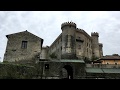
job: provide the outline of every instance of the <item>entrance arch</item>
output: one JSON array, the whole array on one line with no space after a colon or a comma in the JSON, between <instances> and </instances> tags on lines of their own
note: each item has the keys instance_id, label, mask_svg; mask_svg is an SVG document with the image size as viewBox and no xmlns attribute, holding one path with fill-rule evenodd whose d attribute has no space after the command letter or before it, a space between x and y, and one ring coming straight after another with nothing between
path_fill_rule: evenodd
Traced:
<instances>
[{"instance_id":1,"label":"entrance arch","mask_svg":"<svg viewBox=\"0 0 120 90\"><path fill-rule=\"evenodd\" d=\"M62 78L65 79L73 79L73 68L69 65L65 65L62 69Z\"/></svg>"}]
</instances>

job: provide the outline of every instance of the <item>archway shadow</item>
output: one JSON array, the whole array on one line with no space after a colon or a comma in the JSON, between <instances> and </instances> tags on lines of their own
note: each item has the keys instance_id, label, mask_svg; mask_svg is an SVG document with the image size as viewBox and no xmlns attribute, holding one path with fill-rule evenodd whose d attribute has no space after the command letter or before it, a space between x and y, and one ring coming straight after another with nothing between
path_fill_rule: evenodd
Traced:
<instances>
[{"instance_id":1,"label":"archway shadow","mask_svg":"<svg viewBox=\"0 0 120 90\"><path fill-rule=\"evenodd\" d=\"M62 79L73 79L73 68L70 65L65 65L63 68L64 71L62 72L63 78ZM65 72L66 74L64 74ZM67 70L65 71L65 70ZM64 74L64 75L63 74Z\"/></svg>"}]
</instances>

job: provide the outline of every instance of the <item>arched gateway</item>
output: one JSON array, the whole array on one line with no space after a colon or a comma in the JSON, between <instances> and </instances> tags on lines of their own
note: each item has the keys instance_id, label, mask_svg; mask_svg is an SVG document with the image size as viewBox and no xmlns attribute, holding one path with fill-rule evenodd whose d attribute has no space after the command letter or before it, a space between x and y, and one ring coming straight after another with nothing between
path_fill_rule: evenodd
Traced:
<instances>
[{"instance_id":1,"label":"arched gateway","mask_svg":"<svg viewBox=\"0 0 120 90\"><path fill-rule=\"evenodd\" d=\"M71 66L69 65L65 65L62 69L62 79L73 79L73 70Z\"/></svg>"}]
</instances>

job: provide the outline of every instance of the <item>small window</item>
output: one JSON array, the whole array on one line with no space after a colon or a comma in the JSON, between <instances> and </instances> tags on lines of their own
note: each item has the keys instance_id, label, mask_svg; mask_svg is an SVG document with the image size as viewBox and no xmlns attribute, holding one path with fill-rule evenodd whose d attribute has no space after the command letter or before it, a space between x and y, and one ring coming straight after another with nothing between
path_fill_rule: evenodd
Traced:
<instances>
[{"instance_id":1,"label":"small window","mask_svg":"<svg viewBox=\"0 0 120 90\"><path fill-rule=\"evenodd\" d=\"M88 42L87 45L88 47Z\"/></svg>"},{"instance_id":2,"label":"small window","mask_svg":"<svg viewBox=\"0 0 120 90\"><path fill-rule=\"evenodd\" d=\"M49 64L45 64L45 69L49 69Z\"/></svg>"},{"instance_id":3,"label":"small window","mask_svg":"<svg viewBox=\"0 0 120 90\"><path fill-rule=\"evenodd\" d=\"M13 49L12 51L15 52L17 50Z\"/></svg>"},{"instance_id":4,"label":"small window","mask_svg":"<svg viewBox=\"0 0 120 90\"><path fill-rule=\"evenodd\" d=\"M22 41L21 49L22 48L24 49L27 48L27 41Z\"/></svg>"}]
</instances>

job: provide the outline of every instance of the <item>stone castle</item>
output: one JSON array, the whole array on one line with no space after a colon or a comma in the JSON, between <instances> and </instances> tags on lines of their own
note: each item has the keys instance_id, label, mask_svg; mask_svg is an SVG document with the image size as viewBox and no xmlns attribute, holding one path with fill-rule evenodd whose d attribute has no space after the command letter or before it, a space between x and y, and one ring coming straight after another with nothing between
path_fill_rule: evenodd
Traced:
<instances>
[{"instance_id":1,"label":"stone castle","mask_svg":"<svg viewBox=\"0 0 120 90\"><path fill-rule=\"evenodd\" d=\"M12 73L13 72L18 74L19 73L30 76L31 75L31 78L46 79L84 79L88 78L99 79L120 79L120 57L119 55L109 56L103 56L103 49L102 51L103 44L99 42L99 33L95 32L91 32L91 36L86 32L82 29L77 28L77 25L73 22L66 22L61 25L61 27L62 33L58 36L54 42L49 46L44 47L43 44L43 39L27 31L28 30L21 32L6 35L7 39L8 39L5 53L3 62L12 63L11 65L10 63L11 67L6 67L7 64L0 64L2 68L0 68L1 71L0 76L7 74L12 76L13 73L11 74L9 73L10 71L6 69L10 68ZM14 65L22 64L30 66L20 70L21 69L17 67L15 70L13 63ZM31 71L29 71L29 70L32 65ZM32 72L33 72L33 74L28 74ZM107 64L109 63L108 62L113 64ZM88 61L90 62L85 62Z\"/></svg>"},{"instance_id":2,"label":"stone castle","mask_svg":"<svg viewBox=\"0 0 120 90\"><path fill-rule=\"evenodd\" d=\"M50 46L50 47L47 46L45 50L45 46L42 52L41 57L42 59L46 59L50 57L48 56L53 53L55 53L55 54L58 60L59 59L87 59L91 60L93 57L98 58L102 57L103 56L103 52L102 47L104 46L100 43L99 42L99 34L96 32L91 33L91 36L88 34L82 29L77 28L77 25L75 23L71 22L66 22L62 24L61 27L62 32L57 38ZM46 50L48 51L45 51Z\"/></svg>"},{"instance_id":3,"label":"stone castle","mask_svg":"<svg viewBox=\"0 0 120 90\"><path fill-rule=\"evenodd\" d=\"M40 59L50 59L50 55L53 54L55 54L56 58L59 59L87 59L91 60L94 57L99 58L103 56L103 52L102 47L103 46L100 42L99 44L99 34L96 32L91 33L91 36L88 34L82 29L77 28L77 25L73 22L66 22L62 24L61 27L62 32L57 38L51 45L46 47L42 47L43 41L43 39L39 37L34 35L26 30L27 31L6 35L6 36L8 39L6 50L4 57L4 61L14 62L15 61L26 60L30 60L37 57L40 57Z\"/></svg>"},{"instance_id":4,"label":"stone castle","mask_svg":"<svg viewBox=\"0 0 120 90\"><path fill-rule=\"evenodd\" d=\"M92 31L91 36L88 34L82 29L77 28L77 25L73 22L66 22L61 25L61 27L62 33L58 36L54 42L49 46L44 47L43 44L43 39L31 33L26 30L26 31L16 33L7 35L6 36L8 39L5 53L3 62L10 62L15 63L13 62L20 63L28 64L33 63L37 63L39 66L39 70L40 72L38 76L40 76L42 80L43 79L49 79L54 78L63 79L75 79L82 78L86 77L87 71L89 74L89 67L87 70L85 67L85 60L91 61L93 57L94 58L99 58L103 56L103 49L102 51L103 44L101 43L99 43L99 35L97 32L93 32Z\"/></svg>"}]
</instances>

